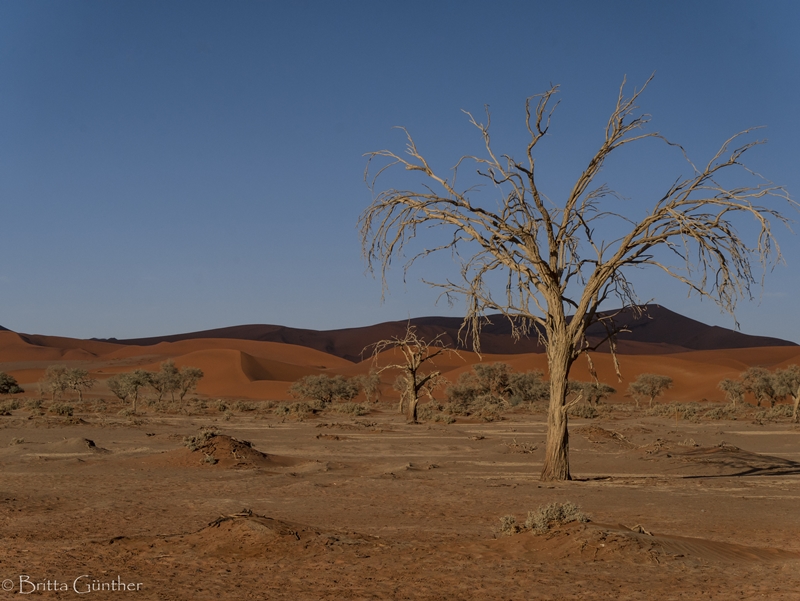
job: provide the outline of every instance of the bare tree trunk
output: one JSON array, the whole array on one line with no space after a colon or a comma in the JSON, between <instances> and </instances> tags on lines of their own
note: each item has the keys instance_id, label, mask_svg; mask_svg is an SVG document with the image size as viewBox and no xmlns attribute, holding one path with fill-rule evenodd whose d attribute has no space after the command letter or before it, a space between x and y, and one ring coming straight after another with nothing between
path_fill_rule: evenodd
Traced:
<instances>
[{"instance_id":1,"label":"bare tree trunk","mask_svg":"<svg viewBox=\"0 0 800 601\"><path fill-rule=\"evenodd\" d=\"M548 423L545 456L544 463L540 479L544 481L571 480L569 465L569 445L568 422L566 402L569 369L572 362L570 348L565 336L559 341L557 334L549 337L548 356L550 383L550 401L548 411Z\"/></svg>"},{"instance_id":2,"label":"bare tree trunk","mask_svg":"<svg viewBox=\"0 0 800 601\"><path fill-rule=\"evenodd\" d=\"M410 423L417 423L418 413L418 405L419 399L415 396L409 400L408 409L408 414L407 418Z\"/></svg>"},{"instance_id":3,"label":"bare tree trunk","mask_svg":"<svg viewBox=\"0 0 800 601\"><path fill-rule=\"evenodd\" d=\"M796 424L798 421L798 409L800 406L800 389L793 395L793 420Z\"/></svg>"}]
</instances>

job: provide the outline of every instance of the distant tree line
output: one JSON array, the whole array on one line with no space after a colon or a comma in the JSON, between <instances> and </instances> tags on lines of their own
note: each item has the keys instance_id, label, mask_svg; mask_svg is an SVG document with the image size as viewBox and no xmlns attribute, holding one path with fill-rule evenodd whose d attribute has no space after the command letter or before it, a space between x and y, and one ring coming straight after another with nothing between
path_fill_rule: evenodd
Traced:
<instances>
[{"instance_id":1,"label":"distant tree line","mask_svg":"<svg viewBox=\"0 0 800 601\"><path fill-rule=\"evenodd\" d=\"M176 395L182 401L187 393L194 390L204 374L200 368L185 366L178 369L171 359L161 363L159 371L154 372L138 369L131 372L116 375L108 379L107 384L110 391L122 401L130 401L132 405L131 409L135 413L137 409L137 403L141 389L151 388L155 393L158 401L162 400L165 395L169 394L174 403Z\"/></svg>"},{"instance_id":2,"label":"distant tree line","mask_svg":"<svg viewBox=\"0 0 800 601\"><path fill-rule=\"evenodd\" d=\"M739 379L725 379L719 382L719 388L725 393L727 398L734 406L738 403L743 401L746 394L752 394L758 407L769 402L771 407L787 397L791 397L793 404L793 420L798 423L798 406L800 406L800 368L796 365L790 365L784 369L777 369L772 372L762 367L751 367L741 373Z\"/></svg>"}]
</instances>

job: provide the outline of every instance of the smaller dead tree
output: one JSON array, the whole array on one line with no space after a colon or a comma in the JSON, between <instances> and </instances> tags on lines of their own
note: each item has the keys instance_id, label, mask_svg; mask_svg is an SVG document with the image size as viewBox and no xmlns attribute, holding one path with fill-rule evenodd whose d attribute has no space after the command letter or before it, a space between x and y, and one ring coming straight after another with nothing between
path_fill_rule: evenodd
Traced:
<instances>
[{"instance_id":1,"label":"smaller dead tree","mask_svg":"<svg viewBox=\"0 0 800 601\"><path fill-rule=\"evenodd\" d=\"M644 373L637 376L636 380L629 385L628 391L634 398L636 402L636 406L638 409L640 398L647 398L651 408L653 401L665 391L672 387L673 381L670 377L656 374Z\"/></svg>"},{"instance_id":2,"label":"smaller dead tree","mask_svg":"<svg viewBox=\"0 0 800 601\"><path fill-rule=\"evenodd\" d=\"M375 364L375 373L379 374L388 370L400 370L396 386L400 383L401 392L400 411L405 404L407 411L407 418L410 423L417 423L417 409L421 395L425 395L432 399L432 391L443 382L440 371L428 369L435 366L434 359L445 353L458 353L443 342L441 333L430 341L426 341L418 336L415 327L409 324L404 335L379 341L367 347L372 349L373 360ZM401 356L399 361L380 367L378 366L379 356L386 351L397 351Z\"/></svg>"}]
</instances>

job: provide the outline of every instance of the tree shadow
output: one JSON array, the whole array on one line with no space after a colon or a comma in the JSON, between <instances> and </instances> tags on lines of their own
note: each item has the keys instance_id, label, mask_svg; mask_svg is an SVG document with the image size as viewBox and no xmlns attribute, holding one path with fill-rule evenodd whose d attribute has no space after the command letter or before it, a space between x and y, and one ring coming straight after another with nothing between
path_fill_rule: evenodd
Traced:
<instances>
[{"instance_id":1,"label":"tree shadow","mask_svg":"<svg viewBox=\"0 0 800 601\"><path fill-rule=\"evenodd\" d=\"M754 453L732 446L724 445L716 447L692 449L680 455L683 460L694 463L712 466L724 472L716 474L696 474L683 477L687 479L729 477L775 476L787 476L800 475L800 462L773 456Z\"/></svg>"}]
</instances>

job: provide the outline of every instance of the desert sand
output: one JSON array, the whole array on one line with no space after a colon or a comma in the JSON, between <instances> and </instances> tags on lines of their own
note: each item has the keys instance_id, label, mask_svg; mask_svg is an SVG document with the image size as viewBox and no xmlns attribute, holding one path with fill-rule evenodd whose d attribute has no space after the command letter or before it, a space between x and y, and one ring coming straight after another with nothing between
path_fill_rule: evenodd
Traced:
<instances>
[{"instance_id":1,"label":"desert sand","mask_svg":"<svg viewBox=\"0 0 800 601\"><path fill-rule=\"evenodd\" d=\"M545 435L545 414L520 406L492 423L461 417L453 423L406 424L388 387L366 415L352 417L329 410L301 419L275 414L274 403L287 400L289 383L305 374L366 374L370 361L354 362L307 347L264 341L198 338L147 345L24 336L6 330L0 333L0 370L12 373L26 390L19 408L0 418L0 533L0 577L9 596L39 586L39 597L64 599L95 586L116 589L93 592L94 598L169 599L549 599L800 599L800 429L788 419L755 420L753 407L731 419L659 417L637 409L620 391L596 419L570 419L572 482L539 483ZM650 370L676 380L663 402L703 402L706 409L724 401L715 384L751 365L778 367L800 362L799 347L778 346L622 355L625 378ZM144 402L140 415L124 416L101 380L135 368L155 369L167 358L203 369L206 374L193 398L166 412ZM24 405L37 397L36 382L51 363L85 367L100 381L69 418ZM576 502L592 521L559 526L544 534L502 535L499 518L510 514L523 523L527 512L549 502ZM483 355L482 361L506 361L516 370L545 369L543 355ZM452 381L479 358L464 351L438 365ZM601 378L621 390L607 355L593 356ZM589 379L585 363L578 363L573 377Z\"/></svg>"}]
</instances>

